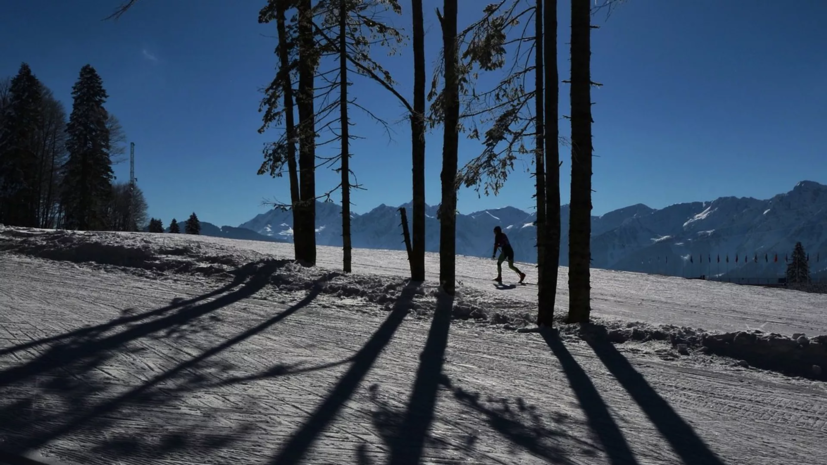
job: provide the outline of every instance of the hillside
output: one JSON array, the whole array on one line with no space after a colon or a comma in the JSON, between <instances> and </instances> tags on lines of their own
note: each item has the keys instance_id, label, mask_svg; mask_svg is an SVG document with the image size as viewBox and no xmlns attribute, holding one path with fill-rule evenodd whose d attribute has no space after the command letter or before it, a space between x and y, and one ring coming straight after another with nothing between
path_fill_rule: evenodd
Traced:
<instances>
[{"instance_id":1,"label":"hillside","mask_svg":"<svg viewBox=\"0 0 827 465\"><path fill-rule=\"evenodd\" d=\"M813 276L824 276L827 271L827 186L811 181L802 181L790 191L766 200L747 198L725 197L710 201L677 204L658 210L641 204L623 208L592 218L592 265L597 268L663 274L688 277L702 274L732 279L745 277L771 279L784 274L784 257L791 252L796 241L801 241L811 258ZM502 225L514 245L517 261L536 262L534 214L511 207L457 215L457 254L481 257L490 256L493 245L493 226ZM381 205L363 215L352 214L353 247L403 250L398 207ZM292 218L290 212L275 210L258 215L240 226L268 237L292 240ZM318 203L317 208L317 240L319 245L341 246L341 207L332 203ZM439 226L434 206L427 210L426 231L426 249L432 252L438 251ZM569 207L564 205L561 212L562 231L560 265L568 265L568 237Z\"/></svg>"},{"instance_id":2,"label":"hillside","mask_svg":"<svg viewBox=\"0 0 827 465\"><path fill-rule=\"evenodd\" d=\"M200 221L201 230L200 235L212 237L218 237L230 239L259 241L270 242L289 242L281 237L276 237L260 234L250 229L242 227L223 226L219 227L209 222L204 221ZM185 230L185 220L179 221L179 227L182 234ZM165 224L165 232L169 234L169 224ZM143 230L148 231L148 227Z\"/></svg>"}]
</instances>

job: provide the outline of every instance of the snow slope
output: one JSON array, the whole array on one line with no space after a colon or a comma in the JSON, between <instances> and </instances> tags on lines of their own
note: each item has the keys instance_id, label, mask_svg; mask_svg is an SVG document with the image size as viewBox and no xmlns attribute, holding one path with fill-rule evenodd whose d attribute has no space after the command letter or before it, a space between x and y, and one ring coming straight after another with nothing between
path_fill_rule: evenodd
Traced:
<instances>
[{"instance_id":1,"label":"snow slope","mask_svg":"<svg viewBox=\"0 0 827 465\"><path fill-rule=\"evenodd\" d=\"M827 295L803 293L776 288L767 288L609 270L592 269L592 306L593 316L620 321L638 321L656 325L688 326L713 331L734 331L754 329L785 334L827 334ZM180 266L189 271L195 266L216 272L264 258L291 260L293 256L292 244L240 241L204 236L139 234L131 233L91 233L59 231L7 229L0 232L1 249L18 250L47 258L75 260L89 249L97 251L91 259L116 264L126 261L141 261L145 255L150 266L156 254L166 259L158 266L165 270ZM506 268L503 273L505 284L514 288L498 289L491 280L496 274L496 262L490 259L457 256L457 279L461 294L467 295L476 306L487 305L491 310L518 311L534 315L536 308L536 270L533 264L516 262L517 266L528 275L526 286L516 286L517 277ZM382 293L383 277L393 277L396 283L409 274L406 254L400 251L354 248L353 265L356 275L374 278L375 292ZM338 248L319 246L317 252L318 266L327 270L341 270L342 251ZM561 267L558 279L557 312L564 315L568 304L568 267ZM426 268L428 285L435 289L438 275L439 254L427 253Z\"/></svg>"},{"instance_id":2,"label":"snow slope","mask_svg":"<svg viewBox=\"0 0 827 465\"><path fill-rule=\"evenodd\" d=\"M289 463L662 464L731 464L824 463L827 434L827 391L822 384L734 366L730 362L696 354L680 357L666 344L654 342L614 345L549 334L522 334L478 322L424 317L424 310L449 306L429 282L422 289L403 285L404 261L398 253L354 250L356 272L351 277L335 273L339 250L320 247L321 267L306 270L289 262L289 245L204 237L118 233L72 233L3 228L0 237L0 451L18 454L38 453L70 464L285 464ZM824 327L823 314L806 309L818 305L817 296L773 290L750 302L745 287L652 277L644 283L630 273L595 272L596 314L637 306L655 322L681 315L680 306L693 308L694 291L683 284L700 284L722 305L717 315L686 312L684 318L726 328L742 326L741 318L756 311L772 319L785 300L804 310L796 323L774 322L782 328ZM459 258L463 283L455 307L504 305L531 311L531 287L500 291L490 286L478 260ZM429 257L429 273L434 274L435 257Z\"/></svg>"},{"instance_id":3,"label":"snow slope","mask_svg":"<svg viewBox=\"0 0 827 465\"><path fill-rule=\"evenodd\" d=\"M790 191L767 200L727 197L708 202L696 202L677 204L658 210L639 204L613 211L592 219L592 257L597 268L665 274L679 276L719 275L726 278L776 278L784 273L784 256L792 251L796 241L800 241L811 255L813 272L827 271L827 186L803 180ZM518 260L533 262L536 256L535 243L534 214L511 207L457 215L457 250L460 255L488 257L493 246L492 229L498 224L505 229L515 247ZM351 216L354 247L403 250L397 208L382 205L364 214ZM317 210L318 245L341 245L341 210L337 204L318 203ZM292 218L290 213L274 210L260 215L240 226L273 237L292 238ZM439 227L435 207L428 207L426 225L428 251L437 252ZM567 265L569 209L567 204L562 209L561 265ZM723 263L708 263L708 257L716 259L719 254ZM781 254L779 263L772 260L775 254ZM765 253L772 255L769 262L764 260ZM745 264L743 258L746 254L750 261Z\"/></svg>"}]
</instances>

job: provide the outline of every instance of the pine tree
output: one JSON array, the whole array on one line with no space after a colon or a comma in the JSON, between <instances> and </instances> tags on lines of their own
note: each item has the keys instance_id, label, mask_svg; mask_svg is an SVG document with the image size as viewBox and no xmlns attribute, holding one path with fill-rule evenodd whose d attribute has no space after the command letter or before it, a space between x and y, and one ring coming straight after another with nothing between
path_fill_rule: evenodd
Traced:
<instances>
[{"instance_id":1,"label":"pine tree","mask_svg":"<svg viewBox=\"0 0 827 465\"><path fill-rule=\"evenodd\" d=\"M199 235L201 229L200 222L197 217L194 211L186 222L185 226L185 230L186 234L190 234Z\"/></svg>"},{"instance_id":2,"label":"pine tree","mask_svg":"<svg viewBox=\"0 0 827 465\"><path fill-rule=\"evenodd\" d=\"M169 228L169 232L173 234L178 234L180 233L180 229L177 221L174 217L171 221Z\"/></svg>"},{"instance_id":3,"label":"pine tree","mask_svg":"<svg viewBox=\"0 0 827 465\"><path fill-rule=\"evenodd\" d=\"M73 106L67 129L68 139L66 144L69 158L64 167L65 175L62 188L62 205L65 217L65 225L66 229L91 230L103 229L105 225L105 207L111 195L113 174L110 156L110 137L107 123L109 115L103 105L108 96L105 91L100 77L91 65L85 65L81 70L79 79L73 87Z\"/></svg>"},{"instance_id":4,"label":"pine tree","mask_svg":"<svg viewBox=\"0 0 827 465\"><path fill-rule=\"evenodd\" d=\"M809 283L810 279L809 264L807 260L807 256L801 243L802 242L797 242L792 253L792 261L787 265L786 276L787 283Z\"/></svg>"},{"instance_id":5,"label":"pine tree","mask_svg":"<svg viewBox=\"0 0 827 465\"><path fill-rule=\"evenodd\" d=\"M42 126L42 116L43 87L25 62L10 84L2 127L0 127L0 221L6 224L30 227L39 226L38 214L40 186L37 177L39 162L38 132Z\"/></svg>"},{"instance_id":6,"label":"pine tree","mask_svg":"<svg viewBox=\"0 0 827 465\"><path fill-rule=\"evenodd\" d=\"M149 222L149 232L154 233L163 233L164 231L162 220L160 219L151 218Z\"/></svg>"}]
</instances>

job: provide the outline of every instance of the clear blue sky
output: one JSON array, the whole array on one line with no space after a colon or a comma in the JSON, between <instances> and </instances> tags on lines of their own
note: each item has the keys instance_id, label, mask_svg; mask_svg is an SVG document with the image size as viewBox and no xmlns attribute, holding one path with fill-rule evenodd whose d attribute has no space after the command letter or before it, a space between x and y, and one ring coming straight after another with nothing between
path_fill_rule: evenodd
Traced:
<instances>
[{"instance_id":1,"label":"clear blue sky","mask_svg":"<svg viewBox=\"0 0 827 465\"><path fill-rule=\"evenodd\" d=\"M657 208L680 202L711 199L727 195L765 197L790 190L801 179L827 182L827 28L827 2L820 0L773 1L665 0L626 0L607 21L602 13L594 19L601 28L593 31L592 78L605 86L594 90L594 214L598 214L639 202ZM136 142L136 173L153 215L165 221L195 211L205 221L236 226L264 210L262 199L288 199L287 180L257 175L263 142L277 138L276 132L258 135L260 90L275 73L275 25L258 25L256 15L264 0L142 0L119 21L103 21L119 0L33 0L6 2L0 21L0 77L13 75L24 60L69 108L71 87L83 65L90 62L99 72L110 97L106 107L121 120L130 141ZM357 80L351 91L362 104L395 123L392 142L380 127L356 114L353 132L368 139L353 142L353 167L367 191L354 193L354 211L362 213L381 203L396 205L411 200L409 131L401 105L374 84ZM460 191L459 208L463 212L510 205L530 210L533 184L522 163L499 197L480 197L467 188ZM438 127L427 138L427 202L439 203L442 131ZM410 96L412 51L405 47L399 56L385 60L403 94ZM425 0L428 66L437 58L441 37L434 10L441 2ZM569 2L560 0L560 79L568 78ZM486 1L461 0L460 28L475 20ZM562 194L564 204L568 199L569 151L563 147ZM461 141L461 165L480 151L476 143ZM319 172L319 191L336 183L336 173ZM405 14L394 23L410 30L409 1L401 0ZM568 114L568 85L561 85L560 114ZM128 179L128 162L115 167L119 180ZM560 120L561 136L571 132L567 120Z\"/></svg>"}]
</instances>

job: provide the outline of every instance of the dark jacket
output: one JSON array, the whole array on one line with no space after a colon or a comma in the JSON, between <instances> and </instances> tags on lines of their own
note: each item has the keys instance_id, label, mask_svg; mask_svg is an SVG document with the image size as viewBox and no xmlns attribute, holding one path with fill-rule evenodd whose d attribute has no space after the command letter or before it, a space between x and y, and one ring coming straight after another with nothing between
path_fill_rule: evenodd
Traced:
<instances>
[{"instance_id":1,"label":"dark jacket","mask_svg":"<svg viewBox=\"0 0 827 465\"><path fill-rule=\"evenodd\" d=\"M501 248L503 253L507 256L513 256L514 252L510 244L510 242L506 234L502 232L495 234L494 255L496 255L497 249Z\"/></svg>"}]
</instances>

